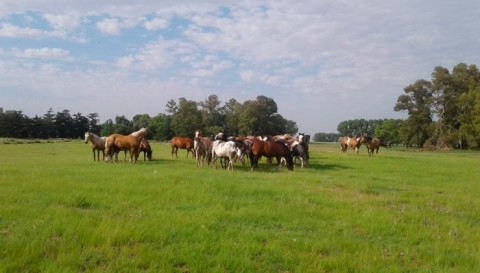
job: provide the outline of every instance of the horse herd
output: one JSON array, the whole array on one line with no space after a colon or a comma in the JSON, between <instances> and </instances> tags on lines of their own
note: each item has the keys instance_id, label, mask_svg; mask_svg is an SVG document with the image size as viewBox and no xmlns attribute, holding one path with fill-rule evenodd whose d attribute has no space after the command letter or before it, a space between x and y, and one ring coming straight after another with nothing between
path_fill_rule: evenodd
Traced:
<instances>
[{"instance_id":1,"label":"horse herd","mask_svg":"<svg viewBox=\"0 0 480 273\"><path fill-rule=\"evenodd\" d=\"M271 164L272 157L276 159L277 165L280 169L281 164L285 164L288 170L293 170L293 158L299 159L302 167L308 163L308 144L309 138L302 134L295 138L288 134L262 138L250 136L244 137L228 137L222 133L209 137L203 136L202 132L197 130L194 135L193 139L186 137L174 137L171 141L171 155L178 158L178 149L185 149L187 152L187 159L191 152L193 158L195 158L197 167L211 164L217 169L217 161L221 162L222 167L233 170L234 162L238 161L245 166L245 156L249 158L252 171L258 168L258 162L261 157L266 157L268 162Z\"/></svg>"},{"instance_id":2,"label":"horse herd","mask_svg":"<svg viewBox=\"0 0 480 273\"><path fill-rule=\"evenodd\" d=\"M217 169L217 162L221 163L222 167L233 171L235 161L245 165L245 157L249 158L252 172L258 168L258 161L263 157L267 158L267 164L272 164L272 159L275 157L278 169L285 165L289 171L294 169L294 161L300 161L301 168L308 164L309 158L309 135L299 134L296 138L288 134L264 137L228 137L222 133L209 137L203 136L201 130L196 130L193 138L183 137L173 137L170 142L171 148L171 156L178 158L178 149L186 149L188 159L190 152L195 160L197 167L211 164ZM100 152L102 152L104 162L118 161L118 154L124 150L124 162L128 152L130 156L129 162L136 163L140 153L144 152L144 159L152 160L152 149L146 138L147 132L145 127L128 135L112 134L107 137L100 137L90 132L85 132L85 143L91 142L93 157L94 161L100 161ZM349 147L353 154L358 154L361 144L365 144L371 157L376 150L377 155L379 147L384 145L380 140L363 135L355 137L342 137L340 141L341 145L341 151L346 154Z\"/></svg>"}]
</instances>

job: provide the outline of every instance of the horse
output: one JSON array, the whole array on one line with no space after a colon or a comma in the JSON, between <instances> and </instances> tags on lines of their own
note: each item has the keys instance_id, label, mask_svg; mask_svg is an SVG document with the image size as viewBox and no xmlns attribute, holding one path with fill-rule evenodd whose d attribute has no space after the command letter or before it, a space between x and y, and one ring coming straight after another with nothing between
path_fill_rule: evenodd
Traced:
<instances>
[{"instance_id":1,"label":"horse","mask_svg":"<svg viewBox=\"0 0 480 273\"><path fill-rule=\"evenodd\" d=\"M213 162L215 168L217 167L216 164L216 160L219 158L223 158L228 160L227 170L228 169L233 171L233 163L236 157L236 156L240 156L240 149L236 147L236 144L232 141L215 140L212 145L212 164Z\"/></svg>"},{"instance_id":2,"label":"horse","mask_svg":"<svg viewBox=\"0 0 480 273\"><path fill-rule=\"evenodd\" d=\"M101 150L103 156L102 160L106 159L105 158L105 141L106 137L100 137L94 133L86 132L85 135L85 144L87 144L90 140L92 149L94 161L98 160L99 162L99 154ZM97 152L97 156L95 156L95 152Z\"/></svg>"},{"instance_id":3,"label":"horse","mask_svg":"<svg viewBox=\"0 0 480 273\"><path fill-rule=\"evenodd\" d=\"M302 147L305 152L306 155L306 159L309 160L309 147L310 135L304 133L300 133L298 137L298 141Z\"/></svg>"},{"instance_id":4,"label":"horse","mask_svg":"<svg viewBox=\"0 0 480 273\"><path fill-rule=\"evenodd\" d=\"M111 152L117 150L130 150L130 163L136 163L137 159L138 159L141 141L146 137L147 131L144 127L139 130L128 135L113 134L106 138L105 149L105 155L106 153L105 161L107 162L111 160Z\"/></svg>"},{"instance_id":5,"label":"horse","mask_svg":"<svg viewBox=\"0 0 480 273\"><path fill-rule=\"evenodd\" d=\"M268 158L275 157L277 161L278 170L283 156L285 159L288 170L293 171L293 163L292 154L290 150L285 143L279 141L275 141L270 139L264 141L256 139L252 139L248 141L251 143L249 150L249 154L251 165L251 171L257 170L258 166L258 161L262 155Z\"/></svg>"},{"instance_id":6,"label":"horse","mask_svg":"<svg viewBox=\"0 0 480 273\"><path fill-rule=\"evenodd\" d=\"M139 152L143 152L144 154L144 161L145 161L147 157L150 162L152 159L152 154L153 152L150 145L148 141L144 138L141 142L140 145Z\"/></svg>"},{"instance_id":7,"label":"horse","mask_svg":"<svg viewBox=\"0 0 480 273\"><path fill-rule=\"evenodd\" d=\"M212 144L213 144L212 140L208 137L203 136L201 131L200 130L196 130L194 136L195 134L195 139L202 142L205 149L203 152L205 153L205 158L207 161L208 166L211 163L212 159L212 152L211 154L212 148Z\"/></svg>"},{"instance_id":8,"label":"horse","mask_svg":"<svg viewBox=\"0 0 480 273\"><path fill-rule=\"evenodd\" d=\"M203 167L206 157L207 159L207 151L205 143L202 138L203 137L195 137L194 142L194 155L196 159L196 165L198 168L201 164Z\"/></svg>"},{"instance_id":9,"label":"horse","mask_svg":"<svg viewBox=\"0 0 480 273\"><path fill-rule=\"evenodd\" d=\"M360 142L365 144L366 145L369 156L373 156L374 151L376 151L377 156L378 155L378 151L380 146L387 146L381 142L380 139L367 136L362 136Z\"/></svg>"},{"instance_id":10,"label":"horse","mask_svg":"<svg viewBox=\"0 0 480 273\"><path fill-rule=\"evenodd\" d=\"M357 154L359 153L359 149L361 145L361 137L359 136L356 137L358 138L352 138L343 136L341 139L341 150L346 156L347 152L347 149L350 147L352 150L352 155Z\"/></svg>"},{"instance_id":11,"label":"horse","mask_svg":"<svg viewBox=\"0 0 480 273\"><path fill-rule=\"evenodd\" d=\"M194 146L193 140L191 138L185 137L173 137L170 142L171 146L171 154L173 158L174 153L176 157L178 160L178 149L186 149L187 151L187 159L190 152L192 153L192 156L194 156L193 150Z\"/></svg>"},{"instance_id":12,"label":"horse","mask_svg":"<svg viewBox=\"0 0 480 273\"><path fill-rule=\"evenodd\" d=\"M290 147L292 154L292 155L296 160L297 158L300 160L301 164L301 168L305 167L304 166L304 165L308 165L309 161L308 158L308 154L305 150L304 146L300 143L296 141L292 143L292 144Z\"/></svg>"}]
</instances>

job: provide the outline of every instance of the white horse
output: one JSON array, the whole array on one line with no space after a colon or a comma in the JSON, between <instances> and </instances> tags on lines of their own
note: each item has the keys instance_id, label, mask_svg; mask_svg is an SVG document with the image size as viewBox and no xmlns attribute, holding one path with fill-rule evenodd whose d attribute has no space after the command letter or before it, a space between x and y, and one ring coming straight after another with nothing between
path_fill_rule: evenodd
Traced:
<instances>
[{"instance_id":1,"label":"white horse","mask_svg":"<svg viewBox=\"0 0 480 273\"><path fill-rule=\"evenodd\" d=\"M228 141L226 142L221 140L217 140L213 142L212 147L212 157L215 168L217 167L216 164L216 160L219 158L223 158L228 159L228 164L227 169L232 170L233 170L233 163L236 157L240 157L241 153L240 149L236 147L235 143L232 141Z\"/></svg>"},{"instance_id":2,"label":"white horse","mask_svg":"<svg viewBox=\"0 0 480 273\"><path fill-rule=\"evenodd\" d=\"M96 150L97 154L97 160L100 161L99 158L99 154L101 150L103 157L103 161L105 157L104 149L105 151L105 143L106 137L100 137L93 133L87 132L85 134L85 144L86 144L90 141L91 143L94 161L96 160L95 153Z\"/></svg>"}]
</instances>

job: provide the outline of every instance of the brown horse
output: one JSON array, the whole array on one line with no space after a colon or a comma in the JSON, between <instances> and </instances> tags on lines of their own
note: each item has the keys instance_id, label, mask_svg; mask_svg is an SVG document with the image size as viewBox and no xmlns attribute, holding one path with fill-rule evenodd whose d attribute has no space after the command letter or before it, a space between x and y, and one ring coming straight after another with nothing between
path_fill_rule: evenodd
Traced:
<instances>
[{"instance_id":1,"label":"brown horse","mask_svg":"<svg viewBox=\"0 0 480 273\"><path fill-rule=\"evenodd\" d=\"M144 154L144 161L146 160L146 156L150 162L152 159L152 154L153 152L150 145L148 141L144 138L141 142L139 150L139 152L143 152Z\"/></svg>"},{"instance_id":2,"label":"brown horse","mask_svg":"<svg viewBox=\"0 0 480 273\"><path fill-rule=\"evenodd\" d=\"M102 152L103 157L103 161L105 157L104 149L105 151L105 137L100 137L93 133L87 132L85 134L85 144L87 144L90 140L92 149L94 161L98 160L99 162L99 153ZM95 156L95 152L97 152L97 156Z\"/></svg>"},{"instance_id":3,"label":"brown horse","mask_svg":"<svg viewBox=\"0 0 480 273\"><path fill-rule=\"evenodd\" d=\"M178 160L178 149L186 149L187 151L187 160L188 158L189 153L192 153L192 156L194 156L193 150L194 146L193 140L191 138L185 137L173 137L171 140L171 145L172 151L171 149L172 158L175 153L175 155Z\"/></svg>"},{"instance_id":4,"label":"brown horse","mask_svg":"<svg viewBox=\"0 0 480 273\"><path fill-rule=\"evenodd\" d=\"M373 156L374 151L376 151L377 156L378 155L378 151L380 146L385 146L378 138L374 138L367 136L362 136L361 140L361 143L365 143L365 144L367 147L367 149L369 156Z\"/></svg>"},{"instance_id":5,"label":"brown horse","mask_svg":"<svg viewBox=\"0 0 480 273\"><path fill-rule=\"evenodd\" d=\"M352 151L353 156L356 152L357 155L359 153L359 149L361 145L361 137L359 136L356 137L358 138L354 138L346 137L345 136L341 138L341 151L345 154L347 154L347 150L349 147L353 150Z\"/></svg>"},{"instance_id":6,"label":"brown horse","mask_svg":"<svg viewBox=\"0 0 480 273\"><path fill-rule=\"evenodd\" d=\"M251 171L254 171L258 166L258 161L262 155L268 158L275 157L277 161L277 167L279 168L282 158L285 158L287 169L293 171L293 162L292 155L290 150L285 143L279 141L269 140L264 140L252 139L248 141L250 143L249 154L251 165Z\"/></svg>"},{"instance_id":7,"label":"brown horse","mask_svg":"<svg viewBox=\"0 0 480 273\"><path fill-rule=\"evenodd\" d=\"M113 134L107 137L105 147L105 155L106 153L105 162L111 161L112 157L113 151L120 150L130 150L130 162L136 163L137 159L138 159L141 141L146 137L147 131L145 128L141 128L138 132L134 132L127 136L118 134Z\"/></svg>"},{"instance_id":8,"label":"brown horse","mask_svg":"<svg viewBox=\"0 0 480 273\"><path fill-rule=\"evenodd\" d=\"M196 130L195 133L195 137L196 141L201 141L203 146L204 146L204 151L201 151L205 153L205 158L206 160L208 165L211 163L212 159L212 147L213 143L211 139L202 135L202 133L200 130Z\"/></svg>"}]
</instances>

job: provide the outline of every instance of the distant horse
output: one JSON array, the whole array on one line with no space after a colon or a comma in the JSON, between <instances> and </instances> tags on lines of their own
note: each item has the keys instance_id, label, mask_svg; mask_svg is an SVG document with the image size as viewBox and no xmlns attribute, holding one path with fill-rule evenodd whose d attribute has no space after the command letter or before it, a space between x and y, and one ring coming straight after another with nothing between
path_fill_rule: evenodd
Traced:
<instances>
[{"instance_id":1,"label":"distant horse","mask_svg":"<svg viewBox=\"0 0 480 273\"><path fill-rule=\"evenodd\" d=\"M112 154L111 156L112 151L121 150L130 150L130 162L136 163L137 159L138 159L141 141L146 137L147 131L144 127L139 130L128 135L113 134L106 138L105 151L106 156L105 161L107 162L111 160Z\"/></svg>"},{"instance_id":2,"label":"distant horse","mask_svg":"<svg viewBox=\"0 0 480 273\"><path fill-rule=\"evenodd\" d=\"M251 165L251 170L253 171L258 168L258 161L262 155L268 158L275 157L277 161L277 166L279 167L282 157L285 158L286 164L288 170L293 170L293 162L292 155L290 150L285 143L279 141L269 140L264 141L256 139L251 139L250 141L251 145L249 150L249 154Z\"/></svg>"},{"instance_id":3,"label":"distant horse","mask_svg":"<svg viewBox=\"0 0 480 273\"><path fill-rule=\"evenodd\" d=\"M212 144L213 144L212 140L208 137L203 136L202 132L200 130L196 130L195 133L195 139L203 144L204 147L204 151L206 162L207 160L207 164L210 164L212 160L212 152L211 154L212 148Z\"/></svg>"},{"instance_id":4,"label":"distant horse","mask_svg":"<svg viewBox=\"0 0 480 273\"><path fill-rule=\"evenodd\" d=\"M358 138L354 138L346 137L345 136L341 138L341 151L345 154L347 153L347 149L350 147L352 149L352 153L354 156L355 152L357 154L359 153L359 149L361 145L361 137L359 136L356 137Z\"/></svg>"},{"instance_id":5,"label":"distant horse","mask_svg":"<svg viewBox=\"0 0 480 273\"><path fill-rule=\"evenodd\" d=\"M100 137L93 133L87 132L85 134L85 144L87 144L90 140L92 149L94 161L98 160L99 162L99 154L101 150L103 156L102 160L106 159L105 158L105 141L106 137ZM97 152L97 157L95 156L95 152Z\"/></svg>"},{"instance_id":6,"label":"distant horse","mask_svg":"<svg viewBox=\"0 0 480 273\"><path fill-rule=\"evenodd\" d=\"M220 158L227 159L228 161L227 169L232 170L233 170L233 163L236 157L239 156L241 152L239 148L237 148L235 143L232 141L215 140L212 145L212 164L213 162L216 169L216 160Z\"/></svg>"},{"instance_id":7,"label":"distant horse","mask_svg":"<svg viewBox=\"0 0 480 273\"><path fill-rule=\"evenodd\" d=\"M365 143L365 144L367 147L367 149L369 156L373 156L374 151L376 151L377 156L378 155L378 151L380 146L387 146L381 142L380 139L367 136L362 136L361 140L360 141L361 143Z\"/></svg>"},{"instance_id":8,"label":"distant horse","mask_svg":"<svg viewBox=\"0 0 480 273\"><path fill-rule=\"evenodd\" d=\"M178 149L186 149L187 151L187 160L188 158L189 153L192 153L192 156L194 156L193 150L194 146L194 143L192 139L187 137L173 137L170 142L172 148L171 152L172 158L175 153L175 155L178 160Z\"/></svg>"},{"instance_id":9,"label":"distant horse","mask_svg":"<svg viewBox=\"0 0 480 273\"><path fill-rule=\"evenodd\" d=\"M143 152L144 154L144 161L145 161L147 157L150 162L152 159L152 154L153 152L150 145L148 141L144 138L141 142L139 150L139 152Z\"/></svg>"}]
</instances>

